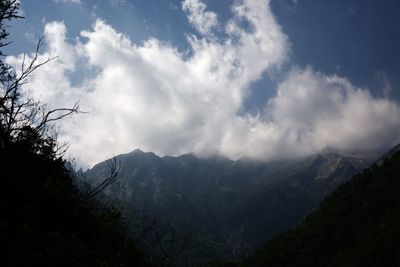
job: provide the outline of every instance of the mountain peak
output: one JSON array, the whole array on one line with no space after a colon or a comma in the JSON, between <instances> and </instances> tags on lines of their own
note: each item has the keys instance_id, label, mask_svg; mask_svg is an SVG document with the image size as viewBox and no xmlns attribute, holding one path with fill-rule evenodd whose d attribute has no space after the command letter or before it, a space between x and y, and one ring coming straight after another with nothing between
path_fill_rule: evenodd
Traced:
<instances>
[{"instance_id":1,"label":"mountain peak","mask_svg":"<svg viewBox=\"0 0 400 267\"><path fill-rule=\"evenodd\" d=\"M145 152L140 149L135 149L129 153L127 154L144 154Z\"/></svg>"},{"instance_id":2,"label":"mountain peak","mask_svg":"<svg viewBox=\"0 0 400 267\"><path fill-rule=\"evenodd\" d=\"M152 152L147 152L143 151L140 149L135 149L129 153L123 154L119 156L126 157L131 158L129 157L138 158L136 157L143 158L158 158L160 157L156 154Z\"/></svg>"}]
</instances>

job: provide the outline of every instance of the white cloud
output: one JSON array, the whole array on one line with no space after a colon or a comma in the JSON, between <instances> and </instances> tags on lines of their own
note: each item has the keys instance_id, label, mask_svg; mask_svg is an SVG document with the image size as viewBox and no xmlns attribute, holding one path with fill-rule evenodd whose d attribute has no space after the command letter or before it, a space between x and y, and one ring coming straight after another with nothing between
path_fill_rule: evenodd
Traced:
<instances>
[{"instance_id":1,"label":"white cloud","mask_svg":"<svg viewBox=\"0 0 400 267\"><path fill-rule=\"evenodd\" d=\"M380 83L381 83L381 92L383 96L383 97L388 98L393 90L393 88L391 82L387 73L383 71L379 71L375 72L375 80Z\"/></svg>"},{"instance_id":2,"label":"white cloud","mask_svg":"<svg viewBox=\"0 0 400 267\"><path fill-rule=\"evenodd\" d=\"M282 150L292 154L291 148L297 148L299 154L316 152L327 146L341 150L354 150L359 149L372 150L390 147L400 141L400 109L398 104L387 99L375 98L366 90L354 87L348 80L335 76L327 76L307 68L306 70L293 70L284 82L279 85L276 97L270 100L267 107L267 113L271 115L271 120L279 130L285 146Z\"/></svg>"},{"instance_id":3,"label":"white cloud","mask_svg":"<svg viewBox=\"0 0 400 267\"><path fill-rule=\"evenodd\" d=\"M206 11L207 6L199 0L184 0L182 3L182 7L184 11L188 13L188 19L191 24L203 35L208 35L212 33L212 30L218 26L218 21L217 14L210 11Z\"/></svg>"},{"instance_id":4,"label":"white cloud","mask_svg":"<svg viewBox=\"0 0 400 267\"><path fill-rule=\"evenodd\" d=\"M327 146L342 149L361 148L372 149L392 144L399 141L400 112L397 104L386 99L373 98L367 91L354 87L347 80L334 76L327 76L311 70L293 70L278 87L277 95L266 104L265 111L258 115L241 114L245 98L250 94L251 83L258 80L266 72L279 68L287 59L289 51L289 43L273 16L267 1L245 0L236 3L232 10L233 16L224 28L228 37L224 39L210 38L211 26L199 37L189 35L188 40L192 47L192 55L181 54L175 47L152 38L141 45L133 43L127 37L99 19L92 29L81 33L81 38L73 43L65 40L66 28L62 22L53 22L46 25L45 34L49 50L40 57L45 58L50 54L60 56L39 70L27 87L44 102L58 107L72 104L79 99L83 109L90 112L61 122L62 132L60 138L71 142L70 153L81 163L91 165L108 157L138 148L162 154L174 155L193 151L201 154L220 153L233 158L245 156L265 159L302 155L312 153ZM80 83L72 83L70 79L78 73L88 75ZM16 64L21 57L9 57L8 62ZM200 17L205 11L204 5L200 5ZM243 20L247 21L250 27L243 28ZM185 1L183 5L190 3L202 3L195 1Z\"/></svg>"}]
</instances>

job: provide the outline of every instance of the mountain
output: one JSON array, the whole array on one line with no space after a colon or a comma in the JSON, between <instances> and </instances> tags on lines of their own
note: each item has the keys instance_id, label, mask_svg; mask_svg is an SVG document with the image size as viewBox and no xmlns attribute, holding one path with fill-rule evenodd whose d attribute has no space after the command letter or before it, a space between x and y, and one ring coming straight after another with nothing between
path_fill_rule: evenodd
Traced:
<instances>
[{"instance_id":1,"label":"mountain","mask_svg":"<svg viewBox=\"0 0 400 267\"><path fill-rule=\"evenodd\" d=\"M119 171L116 181L103 191L109 196L137 208L157 209L161 222L170 222L179 232L189 232L193 234L192 247L185 255L190 264L197 259L218 260L222 258L231 259L240 259L248 255L278 233L291 227L300 221L304 216L317 207L322 199L347 180L370 164L370 160L341 155L331 151L301 159L265 162L243 159L235 161L222 157L200 158L190 153L176 157L160 157L154 154L136 150L130 153L117 156L116 160L119 166ZM96 165L84 174L92 184L98 183L110 172L106 161Z\"/></svg>"},{"instance_id":2,"label":"mountain","mask_svg":"<svg viewBox=\"0 0 400 267\"><path fill-rule=\"evenodd\" d=\"M341 186L322 202L318 210L306 217L303 222L273 239L259 252L245 261L239 266L260 266L287 267L294 266L298 267L329 266L400 266L400 171L400 147L398 146L393 149L380 160L362 173L355 176L348 182Z\"/></svg>"}]
</instances>

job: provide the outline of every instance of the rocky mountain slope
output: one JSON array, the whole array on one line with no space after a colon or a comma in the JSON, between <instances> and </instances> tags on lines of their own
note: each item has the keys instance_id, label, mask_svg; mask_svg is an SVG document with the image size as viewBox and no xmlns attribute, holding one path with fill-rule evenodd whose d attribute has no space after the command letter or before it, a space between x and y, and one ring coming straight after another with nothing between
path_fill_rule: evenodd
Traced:
<instances>
[{"instance_id":1,"label":"rocky mountain slope","mask_svg":"<svg viewBox=\"0 0 400 267\"><path fill-rule=\"evenodd\" d=\"M340 155L331 151L309 157L304 159L266 162L260 162L243 159L234 161L221 157L201 158L188 154L177 157L159 157L153 153L144 153L138 149L130 153L121 155L116 157L119 167L117 180L105 190L105 194L135 207L158 210L161 221L170 222L176 229L193 233L193 248L186 254L189 261L199 259L218 260L222 258L239 259L248 255L278 233L293 226L317 206L325 196L370 164L370 160ZM106 162L101 162L86 172L87 179L95 184L108 175L109 169Z\"/></svg>"}]
</instances>

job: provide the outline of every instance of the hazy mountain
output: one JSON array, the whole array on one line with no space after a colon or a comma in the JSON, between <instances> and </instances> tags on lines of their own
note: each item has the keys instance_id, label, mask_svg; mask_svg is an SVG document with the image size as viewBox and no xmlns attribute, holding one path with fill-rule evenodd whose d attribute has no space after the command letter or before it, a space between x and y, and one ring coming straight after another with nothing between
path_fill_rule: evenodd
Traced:
<instances>
[{"instance_id":1,"label":"hazy mountain","mask_svg":"<svg viewBox=\"0 0 400 267\"><path fill-rule=\"evenodd\" d=\"M254 256L245 261L241 266L262 266L287 267L294 266L298 267L329 266L400 266L400 212L400 153L398 145L375 164L361 174L354 176L351 181L343 185L323 201L319 209L305 218L303 222L296 227L276 237Z\"/></svg>"},{"instance_id":2,"label":"hazy mountain","mask_svg":"<svg viewBox=\"0 0 400 267\"><path fill-rule=\"evenodd\" d=\"M221 157L201 158L188 154L177 157L159 157L153 153L144 153L138 149L130 153L116 156L120 169L116 181L104 191L108 195L136 207L156 208L159 212L162 221L171 222L179 231L191 231L194 236L194 248L188 255L191 261L196 258L215 259L225 258L240 259L252 252L278 233L293 226L318 205L323 198L337 187L370 164L370 160L340 155L331 151L299 160L263 162L242 159L234 161ZM97 183L109 173L108 162L101 162L85 173L90 182ZM198 250L199 245L205 246Z\"/></svg>"}]
</instances>

